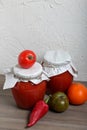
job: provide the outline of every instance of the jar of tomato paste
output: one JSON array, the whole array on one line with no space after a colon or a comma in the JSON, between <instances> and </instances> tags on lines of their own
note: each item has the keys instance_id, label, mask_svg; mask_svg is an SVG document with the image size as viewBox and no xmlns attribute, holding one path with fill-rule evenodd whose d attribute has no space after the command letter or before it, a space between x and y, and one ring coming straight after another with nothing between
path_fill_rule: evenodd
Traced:
<instances>
[{"instance_id":1,"label":"jar of tomato paste","mask_svg":"<svg viewBox=\"0 0 87 130\"><path fill-rule=\"evenodd\" d=\"M4 89L9 88L11 88L13 96L18 107L22 108L23 109L29 109L33 107L35 103L39 100L42 100L44 98L46 90L46 81L48 78L44 75L42 67L37 61L32 67L28 69L24 69L22 68L18 65L14 66L11 71L6 74L6 80L4 85Z\"/></svg>"},{"instance_id":2,"label":"jar of tomato paste","mask_svg":"<svg viewBox=\"0 0 87 130\"><path fill-rule=\"evenodd\" d=\"M44 54L43 64L42 62L43 69L45 73L50 79L47 84L47 92L48 94L52 94L58 91L66 92L69 87L71 84L73 80L74 76L77 76L77 71L73 65L71 59L71 57L68 52L65 51L60 49L61 50L54 50L46 52L45 56Z\"/></svg>"}]
</instances>

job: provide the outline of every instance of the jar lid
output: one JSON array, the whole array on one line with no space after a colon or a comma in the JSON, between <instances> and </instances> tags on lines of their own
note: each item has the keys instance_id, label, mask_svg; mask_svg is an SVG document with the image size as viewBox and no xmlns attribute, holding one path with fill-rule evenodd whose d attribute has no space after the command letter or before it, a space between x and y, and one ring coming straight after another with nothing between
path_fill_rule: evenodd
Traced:
<instances>
[{"instance_id":1,"label":"jar lid","mask_svg":"<svg viewBox=\"0 0 87 130\"><path fill-rule=\"evenodd\" d=\"M37 62L35 62L35 63L31 68L27 69L22 68L18 65L17 64L14 68L13 66L13 72L16 77L24 79L31 79L36 78L36 77L41 75L42 71L42 67L41 64L40 64Z\"/></svg>"},{"instance_id":2,"label":"jar lid","mask_svg":"<svg viewBox=\"0 0 87 130\"><path fill-rule=\"evenodd\" d=\"M50 64L57 65L61 65L66 64L71 62L71 57L68 52L65 51L61 49L59 50L53 50L46 52L46 54L44 56L44 62L46 62Z\"/></svg>"}]
</instances>

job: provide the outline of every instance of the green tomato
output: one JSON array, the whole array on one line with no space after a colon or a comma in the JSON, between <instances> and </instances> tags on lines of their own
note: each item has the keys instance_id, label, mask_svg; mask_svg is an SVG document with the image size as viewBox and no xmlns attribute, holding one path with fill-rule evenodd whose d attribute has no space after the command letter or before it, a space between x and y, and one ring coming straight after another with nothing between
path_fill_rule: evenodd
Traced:
<instances>
[{"instance_id":1,"label":"green tomato","mask_svg":"<svg viewBox=\"0 0 87 130\"><path fill-rule=\"evenodd\" d=\"M49 104L49 108L54 111L57 112L63 112L68 109L69 103L69 102L68 98L66 94L62 92L57 92L53 94L50 98L48 104Z\"/></svg>"}]
</instances>

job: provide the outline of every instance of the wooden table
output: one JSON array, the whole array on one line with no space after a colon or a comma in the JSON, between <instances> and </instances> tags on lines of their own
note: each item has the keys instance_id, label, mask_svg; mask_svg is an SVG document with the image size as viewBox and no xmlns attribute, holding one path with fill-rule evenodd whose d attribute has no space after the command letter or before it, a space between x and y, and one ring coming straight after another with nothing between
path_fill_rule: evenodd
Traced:
<instances>
[{"instance_id":1,"label":"wooden table","mask_svg":"<svg viewBox=\"0 0 87 130\"><path fill-rule=\"evenodd\" d=\"M62 113L56 113L49 111L42 119L37 122L33 127L27 129L33 130L87 130L87 103L84 104L79 106L75 106L71 105L69 106L68 110ZM5 78L3 75L0 75L0 130L24 130L26 129L25 127L27 123L28 119L29 111L27 110L22 110L18 108L17 107L14 100L10 90L3 90L3 85ZM87 82L85 82L83 83L87 85Z\"/></svg>"}]
</instances>

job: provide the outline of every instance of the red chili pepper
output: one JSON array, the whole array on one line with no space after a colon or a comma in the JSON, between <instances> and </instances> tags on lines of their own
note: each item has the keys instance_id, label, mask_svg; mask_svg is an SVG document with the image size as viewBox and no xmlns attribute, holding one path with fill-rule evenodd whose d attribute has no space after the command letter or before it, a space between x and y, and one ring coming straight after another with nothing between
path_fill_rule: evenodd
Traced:
<instances>
[{"instance_id":1,"label":"red chili pepper","mask_svg":"<svg viewBox=\"0 0 87 130\"><path fill-rule=\"evenodd\" d=\"M48 112L49 108L48 104L47 103L48 100L43 101L45 100L41 100L37 102L30 115L29 124L28 122L27 127L31 127L32 126L41 118Z\"/></svg>"}]
</instances>

